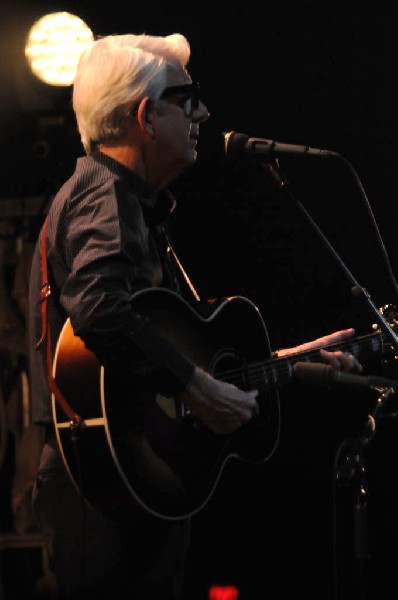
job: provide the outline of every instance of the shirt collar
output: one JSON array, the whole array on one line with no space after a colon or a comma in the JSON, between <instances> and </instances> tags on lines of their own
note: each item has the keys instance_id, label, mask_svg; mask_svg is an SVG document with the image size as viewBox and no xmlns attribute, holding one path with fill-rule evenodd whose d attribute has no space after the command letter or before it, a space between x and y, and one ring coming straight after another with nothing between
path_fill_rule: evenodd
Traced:
<instances>
[{"instance_id":1,"label":"shirt collar","mask_svg":"<svg viewBox=\"0 0 398 600\"><path fill-rule=\"evenodd\" d=\"M167 189L159 190L121 163L96 149L91 155L93 159L106 167L116 175L122 177L130 182L135 192L139 194L142 205L152 224L159 224L166 220L176 208L176 200L172 193Z\"/></svg>"}]
</instances>

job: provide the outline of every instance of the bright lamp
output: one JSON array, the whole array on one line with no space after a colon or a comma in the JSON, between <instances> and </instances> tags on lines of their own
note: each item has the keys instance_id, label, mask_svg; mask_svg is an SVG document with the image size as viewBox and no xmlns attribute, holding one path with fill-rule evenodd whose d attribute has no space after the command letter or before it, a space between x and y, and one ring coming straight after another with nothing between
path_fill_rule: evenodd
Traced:
<instances>
[{"instance_id":1,"label":"bright lamp","mask_svg":"<svg viewBox=\"0 0 398 600\"><path fill-rule=\"evenodd\" d=\"M35 22L29 31L25 46L25 54L33 74L46 84L63 87L70 86L74 80L78 60L85 47L93 41L94 37L92 31L81 18L67 12L55 12L42 17Z\"/></svg>"}]
</instances>

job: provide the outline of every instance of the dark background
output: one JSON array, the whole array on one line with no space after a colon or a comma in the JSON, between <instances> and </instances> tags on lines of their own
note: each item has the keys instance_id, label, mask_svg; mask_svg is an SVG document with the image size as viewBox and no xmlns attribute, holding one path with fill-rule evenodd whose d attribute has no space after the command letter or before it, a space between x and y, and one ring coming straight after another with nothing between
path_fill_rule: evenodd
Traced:
<instances>
[{"instance_id":1,"label":"dark background","mask_svg":"<svg viewBox=\"0 0 398 600\"><path fill-rule=\"evenodd\" d=\"M0 145L2 159L0 205L13 200L30 212L32 198L43 197L43 206L74 167L75 158L82 152L69 107L69 90L52 90L33 81L24 64L23 39L32 21L49 11L68 10L82 17L96 35L127 32L159 34L184 33L192 44L191 75L200 81L203 99L211 112L211 119L202 126L197 165L172 185L179 204L173 230L178 254L202 298L242 295L251 298L262 312L273 349L290 345L354 324L358 334L372 332L376 308L396 303L397 248L396 244L395 157L392 146L395 123L395 20L392 7L326 7L305 1L294 7L287 4L173 3L133 4L115 1L104 9L87 1L74 2L0 2ZM366 522L369 530L371 559L366 562L366 584L363 593L358 581L353 513L359 487L356 477L345 486L336 486L333 469L340 444L361 434L378 395L343 388L316 390L297 383L281 390L282 422L281 439L275 456L257 469L229 462L213 498L193 520L193 555L189 578L189 599L205 600L208 586L216 582L237 584L241 600L288 599L301 595L334 600L390 597L386 590L396 585L392 574L397 554L396 426L392 420L377 421L376 434L366 451L364 488L368 491ZM266 172L262 161L231 162L224 156L222 132L229 131L337 151L341 158L281 157L278 162L288 181L288 194L278 191ZM39 211L23 223L29 238L34 239L44 213ZM366 365L368 372L395 376L392 359L385 368L379 360ZM372 302L361 302L350 293L354 282L365 289ZM333 570L336 565L338 582L334 585ZM324 244L324 235L335 253Z\"/></svg>"}]
</instances>

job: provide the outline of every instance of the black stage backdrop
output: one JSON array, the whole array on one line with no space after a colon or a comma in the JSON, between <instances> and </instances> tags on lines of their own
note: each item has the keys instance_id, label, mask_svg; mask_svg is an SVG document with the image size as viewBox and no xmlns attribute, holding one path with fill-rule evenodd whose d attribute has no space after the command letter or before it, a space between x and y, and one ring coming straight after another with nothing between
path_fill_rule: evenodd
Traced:
<instances>
[{"instance_id":1,"label":"black stage backdrop","mask_svg":"<svg viewBox=\"0 0 398 600\"><path fill-rule=\"evenodd\" d=\"M211 112L211 119L203 126L197 166L172 186L179 202L173 230L178 254L202 299L238 295L249 297L261 309L273 349L354 325L358 334L371 332L376 319L372 308L397 303L395 279L398 263L395 229L396 216L393 129L394 18L391 9L324 7L314 3L265 5L247 2L234 7L229 3L159 3L150 7L114 2L105 10L83 2L1 4L4 17L1 22L4 69L0 109L2 113L0 142L5 166L2 176L2 198L51 194L72 169L80 149L64 96L54 95L54 112L64 118L42 125L44 91L15 80L15 65L20 59L16 45L21 35L19 24L50 10L69 10L83 17L96 34L146 32L155 34L184 33L192 44L191 74L200 81L204 99ZM378 397L374 393L348 389L314 389L297 383L280 391L282 411L281 439L275 456L258 469L229 462L212 498L193 520L193 546L187 596L191 600L205 600L211 583L238 585L241 600L285 600L300 596L330 600L356 600L395 597L394 565L397 559L397 426L393 420L377 421L376 434L365 451L365 479L353 479L337 488L333 470L337 452L343 441L361 436ZM222 133L231 131L291 143L333 150L340 156L332 159L299 156L279 158L279 166L286 178L288 193L277 189L262 161L231 162L225 158ZM354 525L360 482L368 493L366 518L371 558L365 562L365 574L359 578L361 563L354 546L359 534ZM394 377L394 367L371 362L368 370ZM364 288L372 302L361 302L352 292L353 282ZM51 151L44 158L34 150L44 137Z\"/></svg>"}]
</instances>

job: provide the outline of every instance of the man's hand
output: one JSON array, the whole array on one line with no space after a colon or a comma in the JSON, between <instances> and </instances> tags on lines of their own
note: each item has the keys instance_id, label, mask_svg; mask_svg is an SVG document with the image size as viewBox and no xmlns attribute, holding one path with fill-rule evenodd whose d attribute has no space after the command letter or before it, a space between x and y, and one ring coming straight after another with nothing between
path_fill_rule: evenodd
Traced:
<instances>
[{"instance_id":1,"label":"man's hand","mask_svg":"<svg viewBox=\"0 0 398 600\"><path fill-rule=\"evenodd\" d=\"M244 391L232 384L216 379L199 367L195 367L193 375L185 390L180 395L179 399L192 408L196 414L211 431L220 434L228 434L238 429L245 423L258 414L259 409L256 399L259 390Z\"/></svg>"},{"instance_id":2,"label":"man's hand","mask_svg":"<svg viewBox=\"0 0 398 600\"><path fill-rule=\"evenodd\" d=\"M308 351L313 349L320 348L320 357L323 362L330 365L333 369L348 372L352 372L362 373L362 366L353 354L341 351L340 350L331 352L322 348L337 343L342 342L355 336L355 328L348 328L348 329L337 331L291 348L283 349L278 351L278 356L288 356L295 353Z\"/></svg>"}]
</instances>

